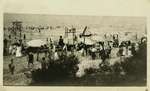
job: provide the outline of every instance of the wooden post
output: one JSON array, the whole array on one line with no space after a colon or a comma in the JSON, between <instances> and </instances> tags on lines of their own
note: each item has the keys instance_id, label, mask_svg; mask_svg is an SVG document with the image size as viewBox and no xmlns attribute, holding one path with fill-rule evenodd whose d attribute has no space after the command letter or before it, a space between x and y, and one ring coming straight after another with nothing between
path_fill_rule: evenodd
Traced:
<instances>
[{"instance_id":1,"label":"wooden post","mask_svg":"<svg viewBox=\"0 0 150 91\"><path fill-rule=\"evenodd\" d=\"M84 45L85 43L85 35L84 37Z\"/></svg>"},{"instance_id":2,"label":"wooden post","mask_svg":"<svg viewBox=\"0 0 150 91\"><path fill-rule=\"evenodd\" d=\"M74 28L71 29L66 29L65 32L65 36L68 37L68 34L71 33L72 33L72 34L73 39L72 37L73 42L73 46L75 41L74 40L76 32L76 29Z\"/></svg>"},{"instance_id":3,"label":"wooden post","mask_svg":"<svg viewBox=\"0 0 150 91\"><path fill-rule=\"evenodd\" d=\"M73 46L74 44L75 40L74 42L76 30L75 28L72 29L73 37Z\"/></svg>"}]
</instances>

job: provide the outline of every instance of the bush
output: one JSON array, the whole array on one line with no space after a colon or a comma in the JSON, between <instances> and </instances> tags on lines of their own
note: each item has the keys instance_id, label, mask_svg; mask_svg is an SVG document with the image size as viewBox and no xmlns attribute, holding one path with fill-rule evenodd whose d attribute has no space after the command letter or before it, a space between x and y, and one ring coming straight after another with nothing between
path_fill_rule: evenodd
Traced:
<instances>
[{"instance_id":1,"label":"bush","mask_svg":"<svg viewBox=\"0 0 150 91\"><path fill-rule=\"evenodd\" d=\"M126 61L121 64L123 68L127 74L129 76L133 76L134 78L134 79L138 80L142 80L146 78L146 74L147 70L146 71L147 67L147 63L146 65L147 61L146 63L147 59L147 49L146 44L140 44L140 46L139 50L133 57L126 59Z\"/></svg>"},{"instance_id":2,"label":"bush","mask_svg":"<svg viewBox=\"0 0 150 91\"><path fill-rule=\"evenodd\" d=\"M48 65L48 69L44 70L45 69L39 69L32 72L32 78L34 82L49 82L55 80L59 80L64 79L70 76L75 76L75 74L77 71L78 70L77 65L79 62L77 57L73 55L70 55L68 56L63 55L59 58L61 59L55 60L50 60L49 64Z\"/></svg>"}]
</instances>

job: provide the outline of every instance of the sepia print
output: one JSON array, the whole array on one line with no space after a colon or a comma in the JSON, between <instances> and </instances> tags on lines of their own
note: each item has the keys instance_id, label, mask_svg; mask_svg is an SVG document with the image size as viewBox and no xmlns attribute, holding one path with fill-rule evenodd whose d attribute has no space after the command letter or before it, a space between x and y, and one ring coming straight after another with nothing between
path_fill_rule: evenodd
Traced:
<instances>
[{"instance_id":1,"label":"sepia print","mask_svg":"<svg viewBox=\"0 0 150 91\"><path fill-rule=\"evenodd\" d=\"M3 52L3 85L6 86L71 86L146 86L147 80L147 32L146 19L145 17L115 16L96 16L62 15L52 15L30 14L24 14L4 13L4 29L3 27L4 34L3 45L4 43Z\"/></svg>"}]
</instances>

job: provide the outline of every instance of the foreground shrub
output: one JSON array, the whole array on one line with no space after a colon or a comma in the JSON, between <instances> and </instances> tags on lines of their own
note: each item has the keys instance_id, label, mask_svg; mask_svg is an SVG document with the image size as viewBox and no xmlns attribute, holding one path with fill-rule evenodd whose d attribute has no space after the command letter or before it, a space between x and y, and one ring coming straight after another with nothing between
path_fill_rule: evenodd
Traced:
<instances>
[{"instance_id":1,"label":"foreground shrub","mask_svg":"<svg viewBox=\"0 0 150 91\"><path fill-rule=\"evenodd\" d=\"M71 76L75 76L76 71L78 70L77 65L79 62L78 63L78 58L76 56L72 55L66 56L64 55L59 58L61 59L55 60L50 60L48 66L48 68L46 69L38 69L32 72L32 78L34 82L47 82L59 80L64 79Z\"/></svg>"}]
</instances>

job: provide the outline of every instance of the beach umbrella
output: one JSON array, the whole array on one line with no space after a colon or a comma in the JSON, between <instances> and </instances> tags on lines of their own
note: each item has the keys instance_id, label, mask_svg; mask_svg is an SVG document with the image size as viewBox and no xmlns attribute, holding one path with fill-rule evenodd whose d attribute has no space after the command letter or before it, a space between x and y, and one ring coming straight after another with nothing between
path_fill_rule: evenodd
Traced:
<instances>
[{"instance_id":1,"label":"beach umbrella","mask_svg":"<svg viewBox=\"0 0 150 91\"><path fill-rule=\"evenodd\" d=\"M92 45L96 42L90 39L91 38L86 38L85 40L85 44L88 45ZM84 40L83 39L79 40L84 43Z\"/></svg>"},{"instance_id":2,"label":"beach umbrella","mask_svg":"<svg viewBox=\"0 0 150 91\"><path fill-rule=\"evenodd\" d=\"M37 40L32 40L28 42L27 43L28 46L33 47L41 47L41 46L46 44L47 43L39 39L35 39Z\"/></svg>"},{"instance_id":3,"label":"beach umbrella","mask_svg":"<svg viewBox=\"0 0 150 91\"><path fill-rule=\"evenodd\" d=\"M92 36L91 39L97 41L105 41L104 37L102 36Z\"/></svg>"}]
</instances>

